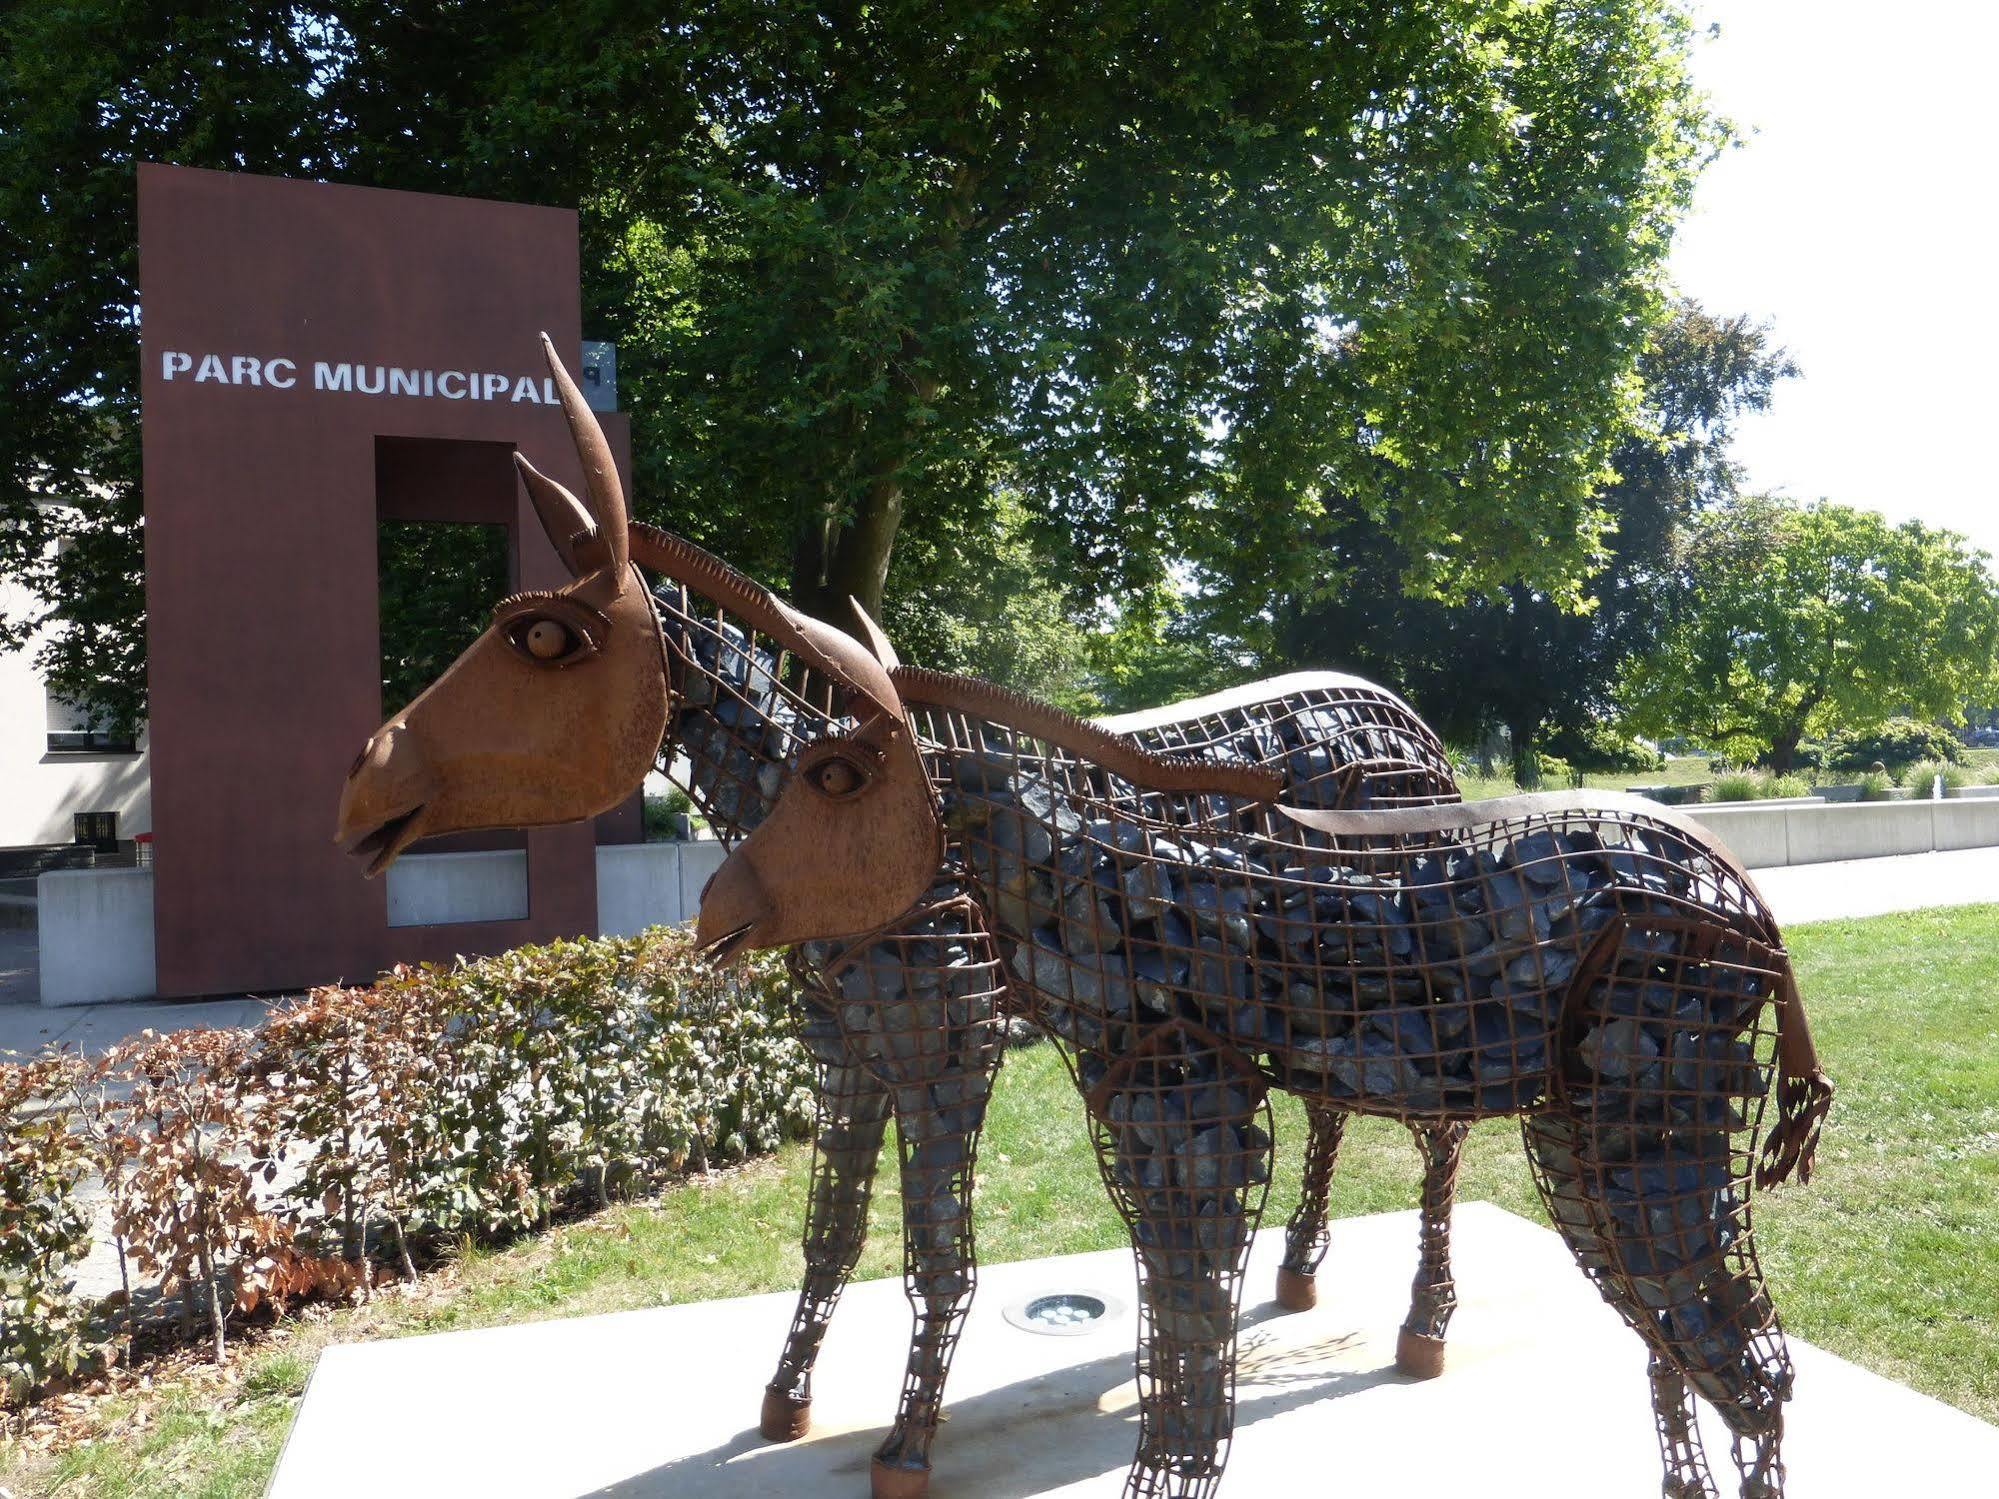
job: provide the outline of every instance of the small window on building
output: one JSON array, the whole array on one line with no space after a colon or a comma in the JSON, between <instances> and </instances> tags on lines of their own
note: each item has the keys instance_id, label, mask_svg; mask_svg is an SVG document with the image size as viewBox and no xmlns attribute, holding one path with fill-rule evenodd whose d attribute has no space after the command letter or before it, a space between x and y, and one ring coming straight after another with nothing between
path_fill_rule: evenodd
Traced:
<instances>
[{"instance_id":1,"label":"small window on building","mask_svg":"<svg viewBox=\"0 0 1999 1499\"><path fill-rule=\"evenodd\" d=\"M46 698L47 753L136 754L135 739L130 733L112 730L104 726L102 715L70 703L50 691Z\"/></svg>"}]
</instances>

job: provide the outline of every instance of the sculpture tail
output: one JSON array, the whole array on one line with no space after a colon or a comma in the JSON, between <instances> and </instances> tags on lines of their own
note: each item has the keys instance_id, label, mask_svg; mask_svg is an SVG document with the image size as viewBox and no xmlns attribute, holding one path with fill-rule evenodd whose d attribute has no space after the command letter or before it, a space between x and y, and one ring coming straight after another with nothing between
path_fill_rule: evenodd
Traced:
<instances>
[{"instance_id":1,"label":"sculpture tail","mask_svg":"<svg viewBox=\"0 0 1999 1499\"><path fill-rule=\"evenodd\" d=\"M1809 1183L1822 1127L1835 1094L1835 1087L1819 1061L1794 975L1786 964L1783 980L1784 988L1777 1025L1778 1119L1764 1142L1756 1174L1756 1185L1760 1189L1785 1181L1795 1173L1800 1183Z\"/></svg>"}]
</instances>

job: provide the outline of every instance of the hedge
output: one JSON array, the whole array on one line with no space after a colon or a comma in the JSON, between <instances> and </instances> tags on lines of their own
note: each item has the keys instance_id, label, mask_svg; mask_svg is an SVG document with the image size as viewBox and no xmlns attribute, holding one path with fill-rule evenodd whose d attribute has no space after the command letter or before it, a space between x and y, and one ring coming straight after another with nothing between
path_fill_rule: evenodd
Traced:
<instances>
[{"instance_id":1,"label":"hedge","mask_svg":"<svg viewBox=\"0 0 1999 1499\"><path fill-rule=\"evenodd\" d=\"M1961 748L1955 735L1940 725L1906 717L1895 717L1875 729L1857 732L1843 731L1830 736L1825 745L1825 763L1833 769L1847 771L1864 770L1876 763L1893 766L1924 760L1956 762Z\"/></svg>"},{"instance_id":2,"label":"hedge","mask_svg":"<svg viewBox=\"0 0 1999 1499\"><path fill-rule=\"evenodd\" d=\"M200 1331L220 1358L229 1317L312 1294L363 1295L389 1275L411 1276L427 1251L464 1236L494 1240L546 1225L554 1212L648 1189L673 1173L767 1151L808 1131L814 1108L810 1059L793 1035L789 988L776 961L758 961L726 978L695 957L685 930L662 929L634 939L554 943L454 965L398 969L370 988L322 988L275 1012L255 1031L202 1029L143 1035L100 1058L50 1057L0 1069L0 1398L13 1403L113 1356L141 1287L176 1293L184 1333ZM77 1194L91 1177L103 1181L126 1289L99 1306L84 1306L71 1292L71 1274L92 1236Z\"/></svg>"}]
</instances>

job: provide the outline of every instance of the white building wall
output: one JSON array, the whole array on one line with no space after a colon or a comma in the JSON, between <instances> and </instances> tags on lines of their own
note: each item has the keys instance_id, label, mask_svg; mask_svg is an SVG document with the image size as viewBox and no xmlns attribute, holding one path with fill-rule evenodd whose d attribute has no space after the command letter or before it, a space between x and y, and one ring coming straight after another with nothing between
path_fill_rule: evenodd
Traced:
<instances>
[{"instance_id":1,"label":"white building wall","mask_svg":"<svg viewBox=\"0 0 1999 1499\"><path fill-rule=\"evenodd\" d=\"M45 687L33 664L39 640L18 652L0 652L0 847L72 842L74 837L72 813L90 811L118 811L121 838L150 831L150 766L143 736L137 754L48 753L49 704ZM31 607L31 597L13 584L0 584L0 610L15 618Z\"/></svg>"}]
</instances>

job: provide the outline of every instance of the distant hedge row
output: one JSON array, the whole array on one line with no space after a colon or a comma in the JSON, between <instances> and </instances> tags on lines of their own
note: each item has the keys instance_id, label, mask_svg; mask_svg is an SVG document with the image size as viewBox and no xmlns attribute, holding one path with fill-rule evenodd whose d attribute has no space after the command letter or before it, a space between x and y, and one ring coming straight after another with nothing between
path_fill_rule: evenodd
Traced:
<instances>
[{"instance_id":1,"label":"distant hedge row","mask_svg":"<svg viewBox=\"0 0 1999 1499\"><path fill-rule=\"evenodd\" d=\"M131 1332L133 1299L152 1289L177 1293L184 1326L198 1323L220 1357L228 1315L314 1293L363 1294L386 1274L410 1275L427 1246L465 1234L488 1239L543 1225L565 1202L610 1200L685 1168L766 1151L808 1129L813 1109L810 1060L793 1036L781 968L765 960L726 980L694 958L686 932L663 929L636 939L558 943L451 966L398 970L371 988L320 988L251 1031L201 1029L142 1036L104 1057L48 1056L0 1070L0 1403L15 1403L103 1362ZM72 1274L93 1236L78 1194L95 1178L104 1182L126 1290L97 1306L72 1295Z\"/></svg>"}]
</instances>

